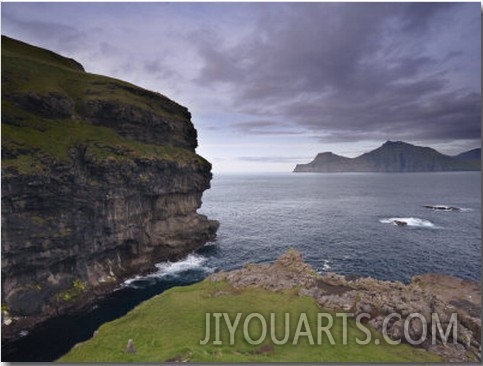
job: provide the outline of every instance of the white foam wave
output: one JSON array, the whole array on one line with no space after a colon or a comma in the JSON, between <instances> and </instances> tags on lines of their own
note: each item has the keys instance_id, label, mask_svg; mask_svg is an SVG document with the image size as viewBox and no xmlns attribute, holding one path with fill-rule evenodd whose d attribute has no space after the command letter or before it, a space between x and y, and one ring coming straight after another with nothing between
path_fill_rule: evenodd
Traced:
<instances>
[{"instance_id":1,"label":"white foam wave","mask_svg":"<svg viewBox=\"0 0 483 366\"><path fill-rule=\"evenodd\" d=\"M207 260L206 257L196 254L190 254L184 259L179 261L173 262L168 261L155 264L157 271L143 276L138 276L128 279L123 282L122 287L141 288L145 287L146 282L154 282L158 279L161 279L167 277L175 277L180 275L185 272L193 270L199 270L208 273L214 272L214 269L204 266Z\"/></svg>"},{"instance_id":2,"label":"white foam wave","mask_svg":"<svg viewBox=\"0 0 483 366\"><path fill-rule=\"evenodd\" d=\"M329 265L330 261L326 259L323 259L325 260L321 260L323 261L322 270L317 273L322 274L322 272L325 272L331 269L331 266Z\"/></svg>"},{"instance_id":3,"label":"white foam wave","mask_svg":"<svg viewBox=\"0 0 483 366\"><path fill-rule=\"evenodd\" d=\"M29 331L25 330L21 330L19 333L20 338L21 337L24 337L28 335L29 333Z\"/></svg>"},{"instance_id":4,"label":"white foam wave","mask_svg":"<svg viewBox=\"0 0 483 366\"><path fill-rule=\"evenodd\" d=\"M421 227L428 228L432 228L436 227L431 221L419 218L415 218L412 217L408 218L386 218L378 220L382 223L389 223L394 225L403 226Z\"/></svg>"},{"instance_id":5,"label":"white foam wave","mask_svg":"<svg viewBox=\"0 0 483 366\"><path fill-rule=\"evenodd\" d=\"M190 254L184 259L179 261L173 262L162 262L155 265L158 271L155 275L160 276L179 273L185 271L203 267L203 264L207 261L206 257L196 254Z\"/></svg>"}]
</instances>

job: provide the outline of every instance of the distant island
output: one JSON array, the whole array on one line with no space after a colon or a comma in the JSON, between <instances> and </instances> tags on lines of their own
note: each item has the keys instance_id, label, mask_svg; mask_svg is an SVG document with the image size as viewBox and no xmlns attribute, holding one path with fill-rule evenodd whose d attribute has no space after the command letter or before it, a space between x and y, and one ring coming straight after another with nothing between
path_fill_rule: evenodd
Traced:
<instances>
[{"instance_id":1,"label":"distant island","mask_svg":"<svg viewBox=\"0 0 483 366\"><path fill-rule=\"evenodd\" d=\"M374 150L354 158L350 158L334 154L330 152L319 153L314 160L307 164L297 164L293 172L310 172L314 173L331 172L381 172L385 173L398 172L426 172L449 171L477 171L481 170L481 148L477 148L454 156L445 155L431 148L418 146L400 141L386 141L383 145Z\"/></svg>"}]
</instances>

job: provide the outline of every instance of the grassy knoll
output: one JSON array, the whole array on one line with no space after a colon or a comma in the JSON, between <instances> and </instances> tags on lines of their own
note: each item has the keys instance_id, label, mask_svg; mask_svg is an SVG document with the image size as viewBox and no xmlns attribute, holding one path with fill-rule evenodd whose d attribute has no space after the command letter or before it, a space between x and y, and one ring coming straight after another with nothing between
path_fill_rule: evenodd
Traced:
<instances>
[{"instance_id":1,"label":"grassy knoll","mask_svg":"<svg viewBox=\"0 0 483 366\"><path fill-rule=\"evenodd\" d=\"M298 296L295 289L279 293L270 292L259 288L234 289L225 282L212 283L209 279L200 283L185 287L176 287L143 303L121 318L101 326L97 335L89 340L78 345L57 361L64 362L151 362L174 361L209 362L347 362L435 362L442 361L439 357L407 345L387 345L381 335L371 331L371 342L366 345L356 344L356 337L363 341L368 337L355 326L355 321L348 320L347 345L343 345L342 317L334 317L334 325L329 329L336 345L330 344L327 336L323 332L320 344L318 344L316 328L318 313L322 312L310 296ZM205 339L206 313L228 312L232 322L238 312L243 314L235 333L234 344L230 346L230 336L224 321L220 321L220 338L223 345L213 345L214 334L207 345L200 345L200 341ZM243 334L243 324L247 315L254 312L262 314L267 321L267 335L263 343L256 345L249 345ZM276 345L272 343L270 335L270 313L276 313L276 335L279 340L284 336L284 313L291 313L289 341L283 345ZM310 346L308 337L300 336L297 345L292 345L300 313L306 313L313 336L315 344ZM253 340L260 338L261 330L259 319L251 320L248 331ZM132 339L137 350L137 353L126 353L125 349L128 339ZM213 317L210 324L213 330L214 324Z\"/></svg>"}]
</instances>

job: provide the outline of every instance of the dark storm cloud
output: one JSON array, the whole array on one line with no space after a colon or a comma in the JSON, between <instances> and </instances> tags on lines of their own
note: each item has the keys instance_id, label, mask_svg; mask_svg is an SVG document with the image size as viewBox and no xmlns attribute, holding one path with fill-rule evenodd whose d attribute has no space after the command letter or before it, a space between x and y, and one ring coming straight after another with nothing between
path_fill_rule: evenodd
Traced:
<instances>
[{"instance_id":1,"label":"dark storm cloud","mask_svg":"<svg viewBox=\"0 0 483 366\"><path fill-rule=\"evenodd\" d=\"M2 9L2 34L5 28L6 29L15 34L25 35L21 38L28 38L32 36L39 40L39 45L42 45L42 40L56 40L57 42L56 48L63 50L70 50L84 47L87 39L85 34L73 26L54 22L31 20L26 21L18 18L8 12L8 10Z\"/></svg>"},{"instance_id":2,"label":"dark storm cloud","mask_svg":"<svg viewBox=\"0 0 483 366\"><path fill-rule=\"evenodd\" d=\"M162 71L163 69L163 68L159 60L153 60L149 62L146 62L144 65L145 70L149 72L150 73L158 73Z\"/></svg>"},{"instance_id":3,"label":"dark storm cloud","mask_svg":"<svg viewBox=\"0 0 483 366\"><path fill-rule=\"evenodd\" d=\"M256 8L256 26L250 35L235 43L223 42L222 37L208 33L198 45L204 64L198 83L205 85L236 85L232 107L239 112L251 113L285 122L271 123L270 128L276 131L288 123L307 129L322 140L347 141L401 137L410 139L437 138L442 140L461 139L476 139L480 137L480 98L475 85L466 85L461 79L470 71L479 79L478 60L469 60L468 49L479 48L479 5L463 4L441 4L365 3L357 4L286 4L276 7L266 5ZM236 125L248 134L265 130L264 125ZM458 70L459 64L466 60L473 68L466 71ZM455 30L460 33L460 38L451 39ZM469 38L463 36L464 32L475 33ZM462 14L469 19L458 19Z\"/></svg>"},{"instance_id":4,"label":"dark storm cloud","mask_svg":"<svg viewBox=\"0 0 483 366\"><path fill-rule=\"evenodd\" d=\"M338 95L327 99L323 102L310 104L303 101L286 105L282 112L303 126L315 132L321 125L328 139L340 141L358 141L362 135L366 138L372 136L376 139L389 139L395 136L408 139L426 138L453 139L465 139L478 138L480 133L480 97L478 93L452 92L442 92L445 83L435 78L427 79L386 88L385 92L375 93L368 97L356 98L347 103L347 99L342 98Z\"/></svg>"},{"instance_id":5,"label":"dark storm cloud","mask_svg":"<svg viewBox=\"0 0 483 366\"><path fill-rule=\"evenodd\" d=\"M456 3L413 3L409 2L403 5L401 17L404 31L423 31L427 30L431 23L431 20L442 11L451 11L451 9L455 7Z\"/></svg>"},{"instance_id":6,"label":"dark storm cloud","mask_svg":"<svg viewBox=\"0 0 483 366\"><path fill-rule=\"evenodd\" d=\"M173 69L165 66L164 61L162 57L141 64L145 72L152 78L159 80L168 80L172 79L177 80L181 80L182 76L180 73Z\"/></svg>"}]
</instances>

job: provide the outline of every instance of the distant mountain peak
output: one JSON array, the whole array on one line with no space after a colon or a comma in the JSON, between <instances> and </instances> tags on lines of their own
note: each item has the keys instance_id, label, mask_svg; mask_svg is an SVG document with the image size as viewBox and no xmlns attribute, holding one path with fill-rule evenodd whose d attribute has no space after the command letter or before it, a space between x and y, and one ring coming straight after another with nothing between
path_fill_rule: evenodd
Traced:
<instances>
[{"instance_id":1,"label":"distant mountain peak","mask_svg":"<svg viewBox=\"0 0 483 366\"><path fill-rule=\"evenodd\" d=\"M354 158L348 158L328 152L317 154L316 158L311 162L307 164L299 164L295 167L294 172L416 172L439 171L453 171L480 170L481 149L477 149L467 152L461 154L456 157L445 155L429 147L418 146L401 141L395 141L387 140L378 148Z\"/></svg>"},{"instance_id":2,"label":"distant mountain peak","mask_svg":"<svg viewBox=\"0 0 483 366\"><path fill-rule=\"evenodd\" d=\"M318 152L317 157L323 157L338 156L332 152L326 151L326 152L319 153Z\"/></svg>"},{"instance_id":3,"label":"distant mountain peak","mask_svg":"<svg viewBox=\"0 0 483 366\"><path fill-rule=\"evenodd\" d=\"M468 161L475 160L481 160L481 148L476 148L459 154L454 157L458 159L460 160L464 160Z\"/></svg>"},{"instance_id":4,"label":"distant mountain peak","mask_svg":"<svg viewBox=\"0 0 483 366\"><path fill-rule=\"evenodd\" d=\"M388 140L380 147L414 147L415 145L402 141L394 141Z\"/></svg>"}]
</instances>

